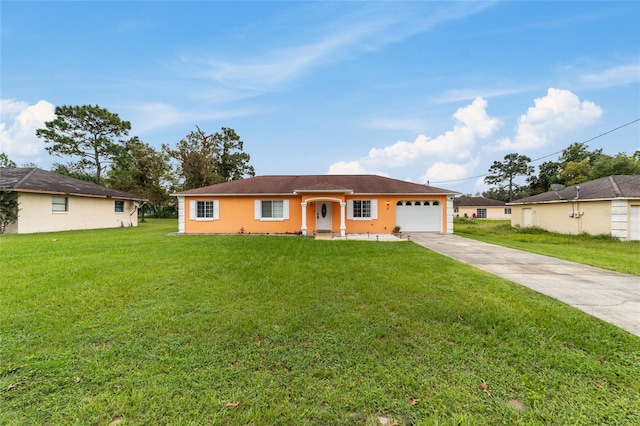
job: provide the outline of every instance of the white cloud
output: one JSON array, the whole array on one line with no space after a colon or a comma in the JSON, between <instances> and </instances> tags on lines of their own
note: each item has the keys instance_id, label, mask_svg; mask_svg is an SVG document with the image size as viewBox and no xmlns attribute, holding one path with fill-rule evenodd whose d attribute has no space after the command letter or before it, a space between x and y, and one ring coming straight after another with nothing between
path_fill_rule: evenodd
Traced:
<instances>
[{"instance_id":1,"label":"white cloud","mask_svg":"<svg viewBox=\"0 0 640 426\"><path fill-rule=\"evenodd\" d=\"M342 161L332 164L329 168L328 174L366 174L369 172L359 163L361 162L357 161L350 161L348 162Z\"/></svg>"},{"instance_id":2,"label":"white cloud","mask_svg":"<svg viewBox=\"0 0 640 426\"><path fill-rule=\"evenodd\" d=\"M44 142L35 136L36 129L43 128L46 121L52 121L55 117L54 110L54 106L46 101L42 100L33 105L29 105L25 102L20 102L13 100L3 99L0 104L2 111L2 123L0 123L0 151L7 154L8 157L19 165L28 162L36 162L44 151Z\"/></svg>"},{"instance_id":3,"label":"white cloud","mask_svg":"<svg viewBox=\"0 0 640 426\"><path fill-rule=\"evenodd\" d=\"M436 162L430 167L422 177L422 182L446 182L464 179L472 168L467 164L461 164L440 162Z\"/></svg>"},{"instance_id":4,"label":"white cloud","mask_svg":"<svg viewBox=\"0 0 640 426\"><path fill-rule=\"evenodd\" d=\"M520 117L514 138L504 137L488 148L491 151L520 151L544 147L561 136L586 126L594 124L602 114L602 108L590 101L580 101L578 96L567 90L549 88L546 96L534 100L535 106L529 108L526 114Z\"/></svg>"},{"instance_id":5,"label":"white cloud","mask_svg":"<svg viewBox=\"0 0 640 426\"><path fill-rule=\"evenodd\" d=\"M437 103L448 103L472 100L479 97L485 99L493 98L501 96L517 94L530 91L532 90L532 87L522 87L504 88L492 89L488 88L480 89L451 89L440 95L433 98L433 101Z\"/></svg>"},{"instance_id":6,"label":"white cloud","mask_svg":"<svg viewBox=\"0 0 640 426\"><path fill-rule=\"evenodd\" d=\"M372 148L366 157L354 161L337 163L330 166L330 170L337 167L344 168L346 164L352 169L363 171L403 167L413 163L433 159L449 159L466 160L470 158L472 150L478 138L486 138L492 135L501 125L501 119L491 117L486 113L487 101L477 97L470 105L459 109L453 116L457 122L453 129L433 139L423 135L418 135L413 142L399 141L394 144L381 148Z\"/></svg>"},{"instance_id":7,"label":"white cloud","mask_svg":"<svg viewBox=\"0 0 640 426\"><path fill-rule=\"evenodd\" d=\"M343 161L335 163L331 165L327 174L336 175L342 175L367 174L371 174L389 177L389 174L381 171L375 171L369 170L363 167L357 159L356 161L344 162Z\"/></svg>"},{"instance_id":8,"label":"white cloud","mask_svg":"<svg viewBox=\"0 0 640 426\"><path fill-rule=\"evenodd\" d=\"M605 88L630 84L640 82L640 64L630 64L610 68L597 73L582 74L578 79L583 83L587 84L589 88Z\"/></svg>"},{"instance_id":9,"label":"white cloud","mask_svg":"<svg viewBox=\"0 0 640 426\"><path fill-rule=\"evenodd\" d=\"M180 110L171 105L164 103L146 103L129 106L133 133L143 133L158 129L169 127L178 124L187 124L194 126L202 121L215 120L255 114L257 111L252 109L236 110L226 109L222 111L212 110L202 110L194 111Z\"/></svg>"},{"instance_id":10,"label":"white cloud","mask_svg":"<svg viewBox=\"0 0 640 426\"><path fill-rule=\"evenodd\" d=\"M16 101L15 99L0 99L0 118L3 122L8 119L14 119L22 111L28 107L28 103L20 101Z\"/></svg>"},{"instance_id":11,"label":"white cloud","mask_svg":"<svg viewBox=\"0 0 640 426\"><path fill-rule=\"evenodd\" d=\"M447 4L427 3L388 4L375 2L365 6L351 9L351 13L335 18L330 25L321 28L308 40L304 40L302 35L287 46L278 47L241 58L223 58L219 52L183 54L181 58L183 72L227 86L242 89L263 92L274 90L310 71L317 68L349 59L361 54L379 50L391 44L400 42L409 37L428 31L442 23L464 18L492 6L487 2L472 3L468 2ZM304 14L304 10L300 8L299 13ZM309 33L314 32L313 28L309 28ZM318 12L311 8L311 13Z\"/></svg>"}]
</instances>

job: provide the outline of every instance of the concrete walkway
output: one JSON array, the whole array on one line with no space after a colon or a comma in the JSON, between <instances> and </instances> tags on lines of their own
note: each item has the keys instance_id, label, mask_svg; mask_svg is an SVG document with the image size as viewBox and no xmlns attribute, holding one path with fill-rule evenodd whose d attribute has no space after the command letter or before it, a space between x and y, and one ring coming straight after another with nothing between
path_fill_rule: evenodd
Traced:
<instances>
[{"instance_id":1,"label":"concrete walkway","mask_svg":"<svg viewBox=\"0 0 640 426\"><path fill-rule=\"evenodd\" d=\"M485 243L454 235L447 235L428 233L409 233L410 240L429 249L545 294L628 331L640 337L640 277L610 271L545 256Z\"/></svg>"}]
</instances>

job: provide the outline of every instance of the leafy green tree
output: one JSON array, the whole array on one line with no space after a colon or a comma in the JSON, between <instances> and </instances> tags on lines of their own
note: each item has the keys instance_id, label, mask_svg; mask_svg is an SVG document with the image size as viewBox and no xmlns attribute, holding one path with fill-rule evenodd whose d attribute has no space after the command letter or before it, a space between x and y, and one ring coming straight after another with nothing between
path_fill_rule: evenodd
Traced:
<instances>
[{"instance_id":1,"label":"leafy green tree","mask_svg":"<svg viewBox=\"0 0 640 426\"><path fill-rule=\"evenodd\" d=\"M0 153L0 167L11 168L16 168L17 166L15 162L9 159L7 155L4 153Z\"/></svg>"},{"instance_id":2,"label":"leafy green tree","mask_svg":"<svg viewBox=\"0 0 640 426\"><path fill-rule=\"evenodd\" d=\"M4 234L8 225L15 223L18 219L19 205L18 200L18 196L16 192L7 190L3 188L0 191L0 234Z\"/></svg>"},{"instance_id":3,"label":"leafy green tree","mask_svg":"<svg viewBox=\"0 0 640 426\"><path fill-rule=\"evenodd\" d=\"M173 179L171 165L166 154L141 141L136 136L125 142L124 148L120 154L114 158L113 164L107 173L107 184L111 188L132 193L146 198L150 200L141 207L143 222L145 211L156 213L167 207L171 199L168 188Z\"/></svg>"},{"instance_id":4,"label":"leafy green tree","mask_svg":"<svg viewBox=\"0 0 640 426\"><path fill-rule=\"evenodd\" d=\"M602 155L597 158L587 172L587 176L588 180L592 180L613 175L640 175L640 155L636 156L629 156L624 153L618 153L616 156Z\"/></svg>"},{"instance_id":5,"label":"leafy green tree","mask_svg":"<svg viewBox=\"0 0 640 426\"><path fill-rule=\"evenodd\" d=\"M589 170L598 159L603 156L602 149L591 151L586 143L580 143L576 142L564 149L559 159L560 169L558 173L558 183L568 186L577 184L589 180Z\"/></svg>"},{"instance_id":6,"label":"leafy green tree","mask_svg":"<svg viewBox=\"0 0 640 426\"><path fill-rule=\"evenodd\" d=\"M623 153L619 153L613 156L605 154L599 149L591 151L585 143L576 142L565 148L557 162L550 161L542 163L538 168L538 175L533 174L527 178L530 195L547 192L552 184L557 183L569 186L611 175L635 175L640 174L640 150L630 156Z\"/></svg>"},{"instance_id":7,"label":"leafy green tree","mask_svg":"<svg viewBox=\"0 0 640 426\"><path fill-rule=\"evenodd\" d=\"M581 143L575 142L563 150L559 160L560 163L563 168L570 162L580 162L586 159L589 163L593 163L598 156L602 155L602 148L594 151L589 151L587 143Z\"/></svg>"},{"instance_id":8,"label":"leafy green tree","mask_svg":"<svg viewBox=\"0 0 640 426\"><path fill-rule=\"evenodd\" d=\"M208 135L196 125L196 131L192 131L183 139L178 142L175 149L170 148L167 144L163 144L163 150L169 157L178 161L178 174L183 178L182 189L189 189L216 184L225 181L222 177L217 174L215 162L219 154L219 148L214 139L214 135Z\"/></svg>"},{"instance_id":9,"label":"leafy green tree","mask_svg":"<svg viewBox=\"0 0 640 426\"><path fill-rule=\"evenodd\" d=\"M556 162L548 161L538 165L538 175L532 174L527 178L527 182L529 185L529 195L533 195L546 192L550 189L552 184L559 183L560 179L559 174L561 167L560 163Z\"/></svg>"},{"instance_id":10,"label":"leafy green tree","mask_svg":"<svg viewBox=\"0 0 640 426\"><path fill-rule=\"evenodd\" d=\"M59 174L90 182L95 182L95 175L86 171L82 168L76 163L72 162L66 164L54 163L51 171Z\"/></svg>"},{"instance_id":11,"label":"leafy green tree","mask_svg":"<svg viewBox=\"0 0 640 426\"><path fill-rule=\"evenodd\" d=\"M583 160L577 161L573 161L566 163L559 173L560 179L563 185L569 186L581 183L589 180L588 176L589 170L591 166L588 158L584 158Z\"/></svg>"},{"instance_id":12,"label":"leafy green tree","mask_svg":"<svg viewBox=\"0 0 640 426\"><path fill-rule=\"evenodd\" d=\"M495 187L483 192L482 192L481 196L487 198L498 200L506 202L509 202L509 193L506 187ZM526 197L530 195L529 188L528 186L520 186L514 184L513 189L512 195L513 199L511 201ZM476 194L476 196L480 196L480 194Z\"/></svg>"},{"instance_id":13,"label":"leafy green tree","mask_svg":"<svg viewBox=\"0 0 640 426\"><path fill-rule=\"evenodd\" d=\"M71 168L87 173L93 173L95 183L101 183L103 172L113 157L119 153L122 148L116 139L127 135L131 128L130 122L121 120L118 115L96 105L72 106L63 105L55 108L56 119L45 123L45 128L36 130L36 135L51 145L45 148L50 154L62 157L69 156L79 159L71 164Z\"/></svg>"},{"instance_id":14,"label":"leafy green tree","mask_svg":"<svg viewBox=\"0 0 640 426\"><path fill-rule=\"evenodd\" d=\"M490 185L495 185L499 188L504 188L508 194L507 201L513 201L514 197L514 193L517 186L514 181L517 176L529 176L534 172L534 167L528 164L532 161L529 157L515 153L505 155L503 162L494 161L492 165L489 169L489 174L484 178L484 182Z\"/></svg>"},{"instance_id":15,"label":"leafy green tree","mask_svg":"<svg viewBox=\"0 0 640 426\"><path fill-rule=\"evenodd\" d=\"M169 156L177 161L179 166L178 173L182 179L182 189L189 189L216 184L227 181L240 179L247 175L251 176L256 175L253 167L249 165L250 156L242 151L243 143L233 129L223 127L221 131L214 134L207 134L196 125L196 130L189 133L186 138L181 140L174 149L164 143L163 149Z\"/></svg>"},{"instance_id":16,"label":"leafy green tree","mask_svg":"<svg viewBox=\"0 0 640 426\"><path fill-rule=\"evenodd\" d=\"M224 181L239 180L246 176L255 176L255 169L249 164L250 158L248 153L243 152L243 142L233 129L222 127L222 133L216 133L214 136L220 148L216 171L218 175L222 177Z\"/></svg>"}]
</instances>

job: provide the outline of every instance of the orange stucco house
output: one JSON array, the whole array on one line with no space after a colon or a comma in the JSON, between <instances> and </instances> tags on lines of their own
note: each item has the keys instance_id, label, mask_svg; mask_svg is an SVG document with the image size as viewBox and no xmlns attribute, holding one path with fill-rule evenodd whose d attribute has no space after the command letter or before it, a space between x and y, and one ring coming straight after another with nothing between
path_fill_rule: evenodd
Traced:
<instances>
[{"instance_id":1,"label":"orange stucco house","mask_svg":"<svg viewBox=\"0 0 640 426\"><path fill-rule=\"evenodd\" d=\"M453 198L458 192L374 175L305 175L300 176L258 176L180 192L172 194L178 198L179 210L179 232L187 234L202 233L293 233L305 235L328 232L340 235L363 233L391 233L397 225L404 232L430 232L453 233Z\"/></svg>"}]
</instances>

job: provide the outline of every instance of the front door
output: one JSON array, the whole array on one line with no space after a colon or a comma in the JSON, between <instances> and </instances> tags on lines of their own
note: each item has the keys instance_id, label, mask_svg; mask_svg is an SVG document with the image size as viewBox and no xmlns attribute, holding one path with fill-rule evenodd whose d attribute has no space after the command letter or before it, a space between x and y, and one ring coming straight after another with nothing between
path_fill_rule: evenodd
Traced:
<instances>
[{"instance_id":1,"label":"front door","mask_svg":"<svg viewBox=\"0 0 640 426\"><path fill-rule=\"evenodd\" d=\"M332 215L331 217L332 210L332 206L331 202L321 201L316 202L316 230L321 231L332 231Z\"/></svg>"}]
</instances>

